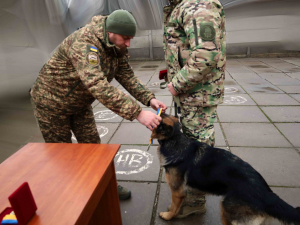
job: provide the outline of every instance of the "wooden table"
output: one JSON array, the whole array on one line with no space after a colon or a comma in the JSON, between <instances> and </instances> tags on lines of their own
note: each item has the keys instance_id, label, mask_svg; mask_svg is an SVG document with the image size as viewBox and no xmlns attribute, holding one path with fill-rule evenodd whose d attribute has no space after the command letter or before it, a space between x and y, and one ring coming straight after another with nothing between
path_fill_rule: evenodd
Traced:
<instances>
[{"instance_id":1,"label":"wooden table","mask_svg":"<svg viewBox=\"0 0 300 225\"><path fill-rule=\"evenodd\" d=\"M0 166L0 212L11 205L8 200L8 196L13 192L24 182L28 182L37 205L38 209L36 215L30 220L29 225L63 225L67 224L74 225L94 224L117 225L122 224L114 164L114 157L121 145L105 144L93 144L29 143L3 162Z\"/></svg>"}]
</instances>

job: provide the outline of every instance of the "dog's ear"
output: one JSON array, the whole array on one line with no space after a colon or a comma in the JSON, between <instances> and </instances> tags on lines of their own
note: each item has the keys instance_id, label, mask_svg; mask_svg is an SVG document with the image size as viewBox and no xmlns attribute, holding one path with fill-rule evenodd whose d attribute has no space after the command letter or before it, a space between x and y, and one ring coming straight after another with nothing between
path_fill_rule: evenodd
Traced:
<instances>
[{"instance_id":1,"label":"dog's ear","mask_svg":"<svg viewBox=\"0 0 300 225\"><path fill-rule=\"evenodd\" d=\"M156 132L158 134L163 134L164 130L163 125L163 118L158 126L157 125Z\"/></svg>"},{"instance_id":2,"label":"dog's ear","mask_svg":"<svg viewBox=\"0 0 300 225\"><path fill-rule=\"evenodd\" d=\"M162 119L167 117L169 116L165 113L161 113L161 115L160 115Z\"/></svg>"},{"instance_id":3,"label":"dog's ear","mask_svg":"<svg viewBox=\"0 0 300 225\"><path fill-rule=\"evenodd\" d=\"M162 134L162 135L170 137L171 135L172 137L173 131L173 127L165 123L164 119L162 118L161 122L160 123L156 129L156 131L158 134Z\"/></svg>"},{"instance_id":4,"label":"dog's ear","mask_svg":"<svg viewBox=\"0 0 300 225\"><path fill-rule=\"evenodd\" d=\"M162 133L168 137L172 137L174 132L174 127L167 124L163 124L163 132L165 133Z\"/></svg>"}]
</instances>

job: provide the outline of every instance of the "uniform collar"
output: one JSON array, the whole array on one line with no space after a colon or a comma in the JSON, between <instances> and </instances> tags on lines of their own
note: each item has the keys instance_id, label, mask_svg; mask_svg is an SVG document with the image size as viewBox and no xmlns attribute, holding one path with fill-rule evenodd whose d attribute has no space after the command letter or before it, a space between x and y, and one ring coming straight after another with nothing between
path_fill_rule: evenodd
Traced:
<instances>
[{"instance_id":1,"label":"uniform collar","mask_svg":"<svg viewBox=\"0 0 300 225\"><path fill-rule=\"evenodd\" d=\"M168 14L173 11L173 10L177 5L183 1L184 0L169 0L169 4L163 7L163 10L165 14Z\"/></svg>"},{"instance_id":2,"label":"uniform collar","mask_svg":"<svg viewBox=\"0 0 300 225\"><path fill-rule=\"evenodd\" d=\"M169 0L170 5L174 5L175 6L181 2L183 1L181 0Z\"/></svg>"},{"instance_id":3,"label":"uniform collar","mask_svg":"<svg viewBox=\"0 0 300 225\"><path fill-rule=\"evenodd\" d=\"M109 47L116 47L116 48L118 47L113 44L109 42L109 36L107 30L106 32L106 27L105 22L107 18L108 17L106 17L103 24L103 41L104 41L106 46Z\"/></svg>"}]
</instances>

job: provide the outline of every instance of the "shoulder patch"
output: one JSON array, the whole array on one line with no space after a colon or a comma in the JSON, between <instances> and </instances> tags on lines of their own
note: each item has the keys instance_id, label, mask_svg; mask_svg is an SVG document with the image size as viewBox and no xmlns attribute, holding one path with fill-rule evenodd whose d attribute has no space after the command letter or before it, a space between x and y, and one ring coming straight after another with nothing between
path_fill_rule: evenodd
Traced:
<instances>
[{"instance_id":1,"label":"shoulder patch","mask_svg":"<svg viewBox=\"0 0 300 225\"><path fill-rule=\"evenodd\" d=\"M87 47L86 51L87 49L87 53L90 52L94 52L98 53L98 49L97 48L93 46L88 44Z\"/></svg>"},{"instance_id":2,"label":"shoulder patch","mask_svg":"<svg viewBox=\"0 0 300 225\"><path fill-rule=\"evenodd\" d=\"M99 65L100 63L100 59L97 53L93 52L89 52L86 56L86 60L87 64L93 67L95 67Z\"/></svg>"},{"instance_id":3,"label":"shoulder patch","mask_svg":"<svg viewBox=\"0 0 300 225\"><path fill-rule=\"evenodd\" d=\"M90 51L94 52L98 52L98 49L96 47L92 46L90 46Z\"/></svg>"},{"instance_id":4,"label":"shoulder patch","mask_svg":"<svg viewBox=\"0 0 300 225\"><path fill-rule=\"evenodd\" d=\"M170 22L168 22L167 25L167 27L176 27L176 23Z\"/></svg>"},{"instance_id":5,"label":"shoulder patch","mask_svg":"<svg viewBox=\"0 0 300 225\"><path fill-rule=\"evenodd\" d=\"M214 28L213 23L209 22L211 23L200 23L200 36L203 42L204 41L214 41L215 39L216 33Z\"/></svg>"}]
</instances>

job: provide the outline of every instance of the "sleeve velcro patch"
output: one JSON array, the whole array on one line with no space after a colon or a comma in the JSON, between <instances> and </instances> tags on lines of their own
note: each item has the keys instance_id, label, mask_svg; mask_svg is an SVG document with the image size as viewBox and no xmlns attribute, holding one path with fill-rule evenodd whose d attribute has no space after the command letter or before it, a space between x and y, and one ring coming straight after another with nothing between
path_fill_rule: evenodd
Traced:
<instances>
[{"instance_id":1,"label":"sleeve velcro patch","mask_svg":"<svg viewBox=\"0 0 300 225\"><path fill-rule=\"evenodd\" d=\"M168 22L167 25L167 27L176 27L176 23L170 22Z\"/></svg>"},{"instance_id":2,"label":"sleeve velcro patch","mask_svg":"<svg viewBox=\"0 0 300 225\"><path fill-rule=\"evenodd\" d=\"M215 39L216 33L214 28L213 23L209 22L210 23L201 23L200 26L200 36L203 42L204 41L214 41Z\"/></svg>"}]
</instances>

